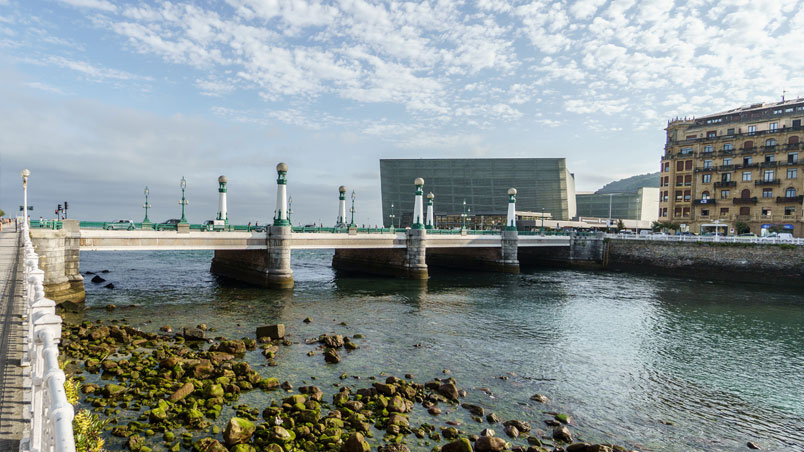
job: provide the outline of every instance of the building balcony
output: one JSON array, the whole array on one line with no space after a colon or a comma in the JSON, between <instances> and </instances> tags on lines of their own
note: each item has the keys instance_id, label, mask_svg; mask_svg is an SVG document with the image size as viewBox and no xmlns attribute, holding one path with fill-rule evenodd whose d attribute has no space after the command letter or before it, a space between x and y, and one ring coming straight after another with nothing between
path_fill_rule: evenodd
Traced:
<instances>
[{"instance_id":1,"label":"building balcony","mask_svg":"<svg viewBox=\"0 0 804 452\"><path fill-rule=\"evenodd\" d=\"M781 147L780 145L770 145L768 146L762 146L760 147L761 151L761 153L774 153L778 151Z\"/></svg>"},{"instance_id":2,"label":"building balcony","mask_svg":"<svg viewBox=\"0 0 804 452\"><path fill-rule=\"evenodd\" d=\"M779 166L779 162L775 161L770 161L772 162L760 162L760 164L759 164L761 168L774 168Z\"/></svg>"},{"instance_id":3,"label":"building balcony","mask_svg":"<svg viewBox=\"0 0 804 452\"><path fill-rule=\"evenodd\" d=\"M780 185L780 179L773 179L771 180L759 180L755 181L755 186L763 186Z\"/></svg>"},{"instance_id":4,"label":"building balcony","mask_svg":"<svg viewBox=\"0 0 804 452\"><path fill-rule=\"evenodd\" d=\"M752 216L750 215L739 215L739 214L735 216L735 220L738 221L748 221L752 220Z\"/></svg>"},{"instance_id":5,"label":"building balcony","mask_svg":"<svg viewBox=\"0 0 804 452\"><path fill-rule=\"evenodd\" d=\"M705 167L697 168L693 171L696 173L703 172L711 172L715 169L714 168L710 166L711 167Z\"/></svg>"},{"instance_id":6,"label":"building balcony","mask_svg":"<svg viewBox=\"0 0 804 452\"><path fill-rule=\"evenodd\" d=\"M785 150L789 151L796 150L800 150L801 148L801 143L793 143L791 144L787 144L783 145Z\"/></svg>"},{"instance_id":7,"label":"building balcony","mask_svg":"<svg viewBox=\"0 0 804 452\"><path fill-rule=\"evenodd\" d=\"M718 155L721 156L728 156L733 155L735 154L735 150L733 149L729 150L722 150L718 151Z\"/></svg>"},{"instance_id":8,"label":"building balcony","mask_svg":"<svg viewBox=\"0 0 804 452\"><path fill-rule=\"evenodd\" d=\"M771 130L738 133L719 135L715 137L705 137L691 138L673 141L674 144L689 144L708 140L731 139L743 137L753 137L767 135L773 135L781 133L796 131L800 131L804 129L804 127L784 127ZM773 118L778 118L778 115L765 115L768 119ZM750 118L755 121L762 121L764 118ZM707 128L710 126L700 125L701 129Z\"/></svg>"},{"instance_id":9,"label":"building balcony","mask_svg":"<svg viewBox=\"0 0 804 452\"><path fill-rule=\"evenodd\" d=\"M694 199L693 202L694 205L716 205L717 201L715 199L709 198L705 198L707 199Z\"/></svg>"},{"instance_id":10,"label":"building balcony","mask_svg":"<svg viewBox=\"0 0 804 452\"><path fill-rule=\"evenodd\" d=\"M755 197L751 197L749 198L733 198L733 204L736 205L753 205L757 204L759 198Z\"/></svg>"},{"instance_id":11,"label":"building balcony","mask_svg":"<svg viewBox=\"0 0 804 452\"><path fill-rule=\"evenodd\" d=\"M714 183L714 187L717 188L723 188L736 187L736 181L719 181Z\"/></svg>"},{"instance_id":12,"label":"building balcony","mask_svg":"<svg viewBox=\"0 0 804 452\"><path fill-rule=\"evenodd\" d=\"M735 165L733 164L729 165L723 165L718 167L718 170L721 171L732 171L735 169Z\"/></svg>"},{"instance_id":13,"label":"building balcony","mask_svg":"<svg viewBox=\"0 0 804 452\"><path fill-rule=\"evenodd\" d=\"M796 203L800 204L804 202L804 195L798 195L800 196L788 197L776 197L776 203L779 204L792 203Z\"/></svg>"},{"instance_id":14,"label":"building balcony","mask_svg":"<svg viewBox=\"0 0 804 452\"><path fill-rule=\"evenodd\" d=\"M783 215L783 220L792 221L796 221L800 220L799 216L795 215Z\"/></svg>"},{"instance_id":15,"label":"building balcony","mask_svg":"<svg viewBox=\"0 0 804 452\"><path fill-rule=\"evenodd\" d=\"M751 147L753 148L744 148L740 150L740 155L752 155L756 154L756 148L755 148Z\"/></svg>"},{"instance_id":16,"label":"building balcony","mask_svg":"<svg viewBox=\"0 0 804 452\"><path fill-rule=\"evenodd\" d=\"M752 163L748 164L744 164L736 165L736 168L739 169L746 169L759 168L759 163Z\"/></svg>"}]
</instances>

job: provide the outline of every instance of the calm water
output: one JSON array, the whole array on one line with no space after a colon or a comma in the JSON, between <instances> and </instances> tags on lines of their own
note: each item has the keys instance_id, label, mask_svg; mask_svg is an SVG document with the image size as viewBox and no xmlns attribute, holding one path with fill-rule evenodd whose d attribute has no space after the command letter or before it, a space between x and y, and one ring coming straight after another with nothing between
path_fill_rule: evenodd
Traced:
<instances>
[{"instance_id":1,"label":"calm water","mask_svg":"<svg viewBox=\"0 0 804 452\"><path fill-rule=\"evenodd\" d=\"M508 418L523 419L543 428L543 409L567 413L575 418L573 430L587 441L620 443L648 451L746 451L746 441L755 441L766 450L804 450L804 295L766 287L617 273L535 269L518 275L445 273L432 270L429 282L335 276L330 266L330 252L293 252L295 290L283 292L224 285L208 272L212 252L171 252L81 253L81 271L111 270L103 276L116 285L113 291L87 281L87 319L124 318L135 326L152 331L167 323L175 328L204 322L226 337L254 337L255 326L282 322L298 345L281 348L278 368L258 367L263 375L291 381L295 386L313 382L327 391L341 373L363 377L363 381L348 380L349 384L369 385L365 378L384 371L393 374L413 373L419 382L442 376L446 368L469 393L467 399ZM313 347L302 340L331 332L366 335L359 350L347 355L337 366L325 365L321 355L305 356ZM266 406L274 395L253 391L240 400L257 407ZM549 395L548 407L528 401L534 392ZM257 351L246 356L257 366L265 361ZM111 313L101 308L110 302L121 307ZM466 424L466 429L478 434L483 425ZM301 322L307 316L314 318L311 324ZM491 388L490 396L477 387Z\"/></svg>"}]
</instances>

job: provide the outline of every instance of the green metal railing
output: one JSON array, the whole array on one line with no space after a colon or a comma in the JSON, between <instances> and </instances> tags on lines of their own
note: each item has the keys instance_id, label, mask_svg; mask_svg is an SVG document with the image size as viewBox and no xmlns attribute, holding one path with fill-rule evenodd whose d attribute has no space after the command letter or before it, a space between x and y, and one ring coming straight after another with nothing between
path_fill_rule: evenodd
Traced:
<instances>
[{"instance_id":1,"label":"green metal railing","mask_svg":"<svg viewBox=\"0 0 804 452\"><path fill-rule=\"evenodd\" d=\"M37 220L30 220L30 227L33 228L48 229L57 230L62 229L63 225L62 221L54 220L45 220L41 221Z\"/></svg>"}]
</instances>

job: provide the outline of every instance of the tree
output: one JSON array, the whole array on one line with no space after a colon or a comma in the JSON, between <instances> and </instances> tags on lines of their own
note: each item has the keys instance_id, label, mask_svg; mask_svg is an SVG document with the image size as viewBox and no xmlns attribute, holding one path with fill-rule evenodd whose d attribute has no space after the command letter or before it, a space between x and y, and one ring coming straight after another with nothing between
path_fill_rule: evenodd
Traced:
<instances>
[{"instance_id":1,"label":"tree","mask_svg":"<svg viewBox=\"0 0 804 452\"><path fill-rule=\"evenodd\" d=\"M626 228L625 227L624 223L622 219L619 219L617 225L617 231L619 232Z\"/></svg>"},{"instance_id":2,"label":"tree","mask_svg":"<svg viewBox=\"0 0 804 452\"><path fill-rule=\"evenodd\" d=\"M5 215L5 214L4 210L0 209L0 217L4 217Z\"/></svg>"},{"instance_id":3,"label":"tree","mask_svg":"<svg viewBox=\"0 0 804 452\"><path fill-rule=\"evenodd\" d=\"M735 229L737 233L738 234L749 233L750 231L750 227L744 222L739 221L735 223Z\"/></svg>"},{"instance_id":4,"label":"tree","mask_svg":"<svg viewBox=\"0 0 804 452\"><path fill-rule=\"evenodd\" d=\"M670 230L678 230L680 226L670 221L654 221L651 227L653 232L666 232Z\"/></svg>"}]
</instances>

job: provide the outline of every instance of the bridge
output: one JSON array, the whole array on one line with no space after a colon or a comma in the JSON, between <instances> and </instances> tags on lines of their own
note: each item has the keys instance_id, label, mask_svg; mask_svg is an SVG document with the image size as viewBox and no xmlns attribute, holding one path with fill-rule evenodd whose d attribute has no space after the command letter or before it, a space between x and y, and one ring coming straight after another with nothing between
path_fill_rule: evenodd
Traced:
<instances>
[{"instance_id":1,"label":"bridge","mask_svg":"<svg viewBox=\"0 0 804 452\"><path fill-rule=\"evenodd\" d=\"M120 229L118 224L72 220L37 222L31 220L31 236L45 274L44 285L47 297L56 301L83 301L84 289L79 260L81 251L208 250L215 251L210 267L213 273L223 277L268 288L293 288L291 256L293 250L327 249L334 250L332 265L336 270L415 279L428 279L430 267L449 267L480 271L519 272L520 262L545 253L558 253L572 260L601 261L602 236L575 234L547 234L517 230L515 214L516 190L510 188L506 226L500 230L442 230L434 227L432 202L428 203L426 217L424 212L423 189L424 181L420 178L415 179L413 224L405 228L361 228L346 223L345 187L340 187L338 227L326 228L294 227L289 223L286 192L288 166L281 162L277 167L277 199L273 225L262 227L229 225L226 198L226 177L219 178L219 211L214 224L194 225L183 221L177 224L153 224L147 221L129 224Z\"/></svg>"}]
</instances>

